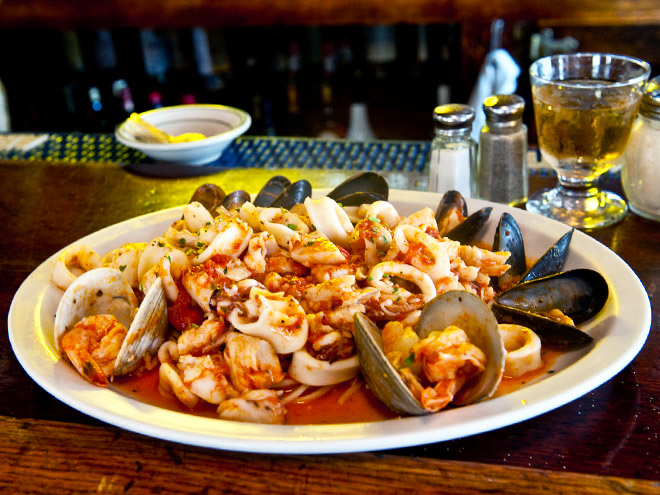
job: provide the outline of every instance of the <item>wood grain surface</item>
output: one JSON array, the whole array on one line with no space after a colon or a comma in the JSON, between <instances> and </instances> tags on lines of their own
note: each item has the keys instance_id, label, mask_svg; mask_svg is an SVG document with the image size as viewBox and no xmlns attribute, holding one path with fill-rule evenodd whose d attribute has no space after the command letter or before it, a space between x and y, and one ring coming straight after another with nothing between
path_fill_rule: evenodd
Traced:
<instances>
[{"instance_id":1,"label":"wood grain surface","mask_svg":"<svg viewBox=\"0 0 660 495\"><path fill-rule=\"evenodd\" d=\"M509 493L569 495L616 494L651 494L660 492L660 482L505 466L486 466L473 462L442 461L417 457L404 457L385 454L359 454L328 456L261 455L219 452L156 440L108 427L101 429L89 426L54 422L0 418L0 430L4 434L0 446L0 491L20 488L20 493L76 494L80 493L129 494L133 495L158 493L195 495L268 493L273 494L341 494L354 493L405 494L460 494Z\"/></svg>"},{"instance_id":2,"label":"wood grain surface","mask_svg":"<svg viewBox=\"0 0 660 495\"><path fill-rule=\"evenodd\" d=\"M4 317L0 321L0 493L247 493L254 492L340 494L357 491L368 493L660 493L660 359L660 224L629 214L621 224L589 233L624 259L638 275L649 295L654 316L648 341L633 362L612 379L577 400L535 418L499 430L437 444L356 455L286 456L243 454L197 448L149 438L110 427L63 404L35 384L17 362L8 340L6 315L18 286L42 261L66 245L101 228L138 215L187 202L194 189L203 182L215 182L227 190L261 183L272 173L265 170L232 170L203 177L165 178L144 176L114 164L75 164L0 161L0 220L4 229L0 241L0 311ZM348 171L298 170L285 172L293 180L305 175L315 187L332 187L349 175ZM391 175L393 187L423 187L419 177ZM532 189L549 184L548 177L533 176Z\"/></svg>"},{"instance_id":3,"label":"wood grain surface","mask_svg":"<svg viewBox=\"0 0 660 495\"><path fill-rule=\"evenodd\" d=\"M313 2L306 0L261 0L248 2L240 0L167 0L149 1L117 0L110 2L91 2L84 0L67 0L61 3L50 0L3 0L0 4L0 27L46 27L69 28L116 27L187 27L201 25L206 27L227 26L260 26L386 24L406 23L417 24L455 22L474 22L487 24L498 17L509 21L534 20L551 25L645 25L660 23L660 6L656 0L558 0L550 2L542 0L530 0L523 2L500 0L485 2L478 0L393 0L386 2L379 0L365 0L358 2L347 0L321 0Z\"/></svg>"}]
</instances>

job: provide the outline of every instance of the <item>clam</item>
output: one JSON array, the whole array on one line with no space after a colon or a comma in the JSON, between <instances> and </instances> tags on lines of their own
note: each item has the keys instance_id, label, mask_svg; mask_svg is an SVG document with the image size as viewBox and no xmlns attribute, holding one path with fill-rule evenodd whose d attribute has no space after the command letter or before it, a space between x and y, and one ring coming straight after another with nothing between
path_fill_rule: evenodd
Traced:
<instances>
[{"instance_id":1,"label":"clam","mask_svg":"<svg viewBox=\"0 0 660 495\"><path fill-rule=\"evenodd\" d=\"M567 348L581 346L591 343L593 338L574 325L558 321L548 316L553 309L559 310L576 324L580 324L594 317L604 306L608 298L609 291L607 282L598 272L588 269L575 269L524 282L507 289L496 296L492 309L500 323L515 323L529 327L536 333L544 344Z\"/></svg>"},{"instance_id":2,"label":"clam","mask_svg":"<svg viewBox=\"0 0 660 495\"><path fill-rule=\"evenodd\" d=\"M86 317L105 314L114 316L128 331L115 361L113 374L117 375L129 373L137 368L145 356L155 353L164 340L167 327L167 308L162 283L159 278L150 288L139 306L134 292L119 270L104 267L91 270L78 277L65 291L58 305L54 323L54 337L57 350L62 352L61 341L65 333L74 327L76 323Z\"/></svg>"},{"instance_id":3,"label":"clam","mask_svg":"<svg viewBox=\"0 0 660 495\"><path fill-rule=\"evenodd\" d=\"M415 331L422 340L434 331L439 331L453 324L463 329L472 344L476 345L486 356L486 369L464 385L451 402L456 405L466 405L490 397L498 386L503 374L506 353L495 317L488 307L479 297L465 291L449 291L438 296L427 303L423 310ZM354 316L355 339L362 372L370 388L378 398L394 411L405 414L418 415L429 413L410 391L399 374L384 354L380 330L366 315L359 313Z\"/></svg>"}]
</instances>

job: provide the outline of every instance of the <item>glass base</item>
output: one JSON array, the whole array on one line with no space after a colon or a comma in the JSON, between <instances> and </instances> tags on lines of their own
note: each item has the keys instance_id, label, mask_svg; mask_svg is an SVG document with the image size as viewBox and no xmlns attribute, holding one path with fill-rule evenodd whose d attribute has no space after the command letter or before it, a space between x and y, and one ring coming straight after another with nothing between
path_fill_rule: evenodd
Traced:
<instances>
[{"instance_id":1,"label":"glass base","mask_svg":"<svg viewBox=\"0 0 660 495\"><path fill-rule=\"evenodd\" d=\"M539 191L530 196L526 204L527 210L562 222L579 229L589 229L611 225L621 221L627 213L628 208L624 200L613 192L599 190L595 188L581 189L572 189L559 186L553 189Z\"/></svg>"}]
</instances>

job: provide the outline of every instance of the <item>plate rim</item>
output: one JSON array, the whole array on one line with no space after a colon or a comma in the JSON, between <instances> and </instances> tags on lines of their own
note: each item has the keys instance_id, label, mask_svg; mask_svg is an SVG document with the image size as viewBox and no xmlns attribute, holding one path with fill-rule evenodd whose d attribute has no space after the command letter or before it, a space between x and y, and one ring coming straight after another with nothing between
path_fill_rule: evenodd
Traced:
<instances>
[{"instance_id":1,"label":"plate rim","mask_svg":"<svg viewBox=\"0 0 660 495\"><path fill-rule=\"evenodd\" d=\"M152 406L123 395L112 389L100 389L86 382L50 348L42 328L41 307L49 289L50 265L64 249L74 244L112 236L121 237L142 228L152 228L166 221L172 222L184 206L175 206L122 221L87 235L56 252L39 265L23 282L13 297L8 315L8 333L12 348L20 364L32 379L53 396L83 413L112 425L137 433L179 443L224 450L258 453L301 454L324 454L372 451L421 445L462 438L512 425L532 418L573 401L606 382L629 364L643 347L651 327L651 307L647 292L637 275L618 255L596 240L579 231L574 232L572 244L586 245L594 250L592 256L605 256L610 293L604 314L586 325L598 331L608 331L611 338L626 336L627 346L617 348L618 353L603 366L584 375L583 368L607 353L614 344L605 338L597 339L593 346L577 352L575 362L559 372L511 393L465 407L448 410L430 416L401 418L376 422L321 425L256 425L195 416ZM571 227L510 206L467 198L470 210L492 205L497 216L505 211L525 219L533 219L535 226L557 237ZM441 195L422 191L392 189L390 193L390 202L435 208ZM18 331L21 319L34 323L35 331L22 334ZM622 291L611 283L612 275L625 276L626 290ZM75 375L72 389L57 388L59 381ZM549 389L571 381L570 386L549 394ZM33 310L25 314L26 299L32 302ZM322 195L328 190L314 190L315 196ZM625 314L618 311L620 305L629 309ZM391 421L396 421L397 428L391 428ZM40 311L36 311L35 299Z\"/></svg>"}]
</instances>

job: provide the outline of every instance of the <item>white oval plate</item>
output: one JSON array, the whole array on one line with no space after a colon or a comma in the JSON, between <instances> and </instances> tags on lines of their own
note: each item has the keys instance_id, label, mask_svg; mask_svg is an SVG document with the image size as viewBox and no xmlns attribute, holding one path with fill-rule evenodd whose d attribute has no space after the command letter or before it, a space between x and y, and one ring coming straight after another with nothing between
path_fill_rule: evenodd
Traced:
<instances>
[{"instance_id":1,"label":"white oval plate","mask_svg":"<svg viewBox=\"0 0 660 495\"><path fill-rule=\"evenodd\" d=\"M606 305L597 317L582 327L595 338L593 346L561 355L554 367L556 371L512 393L479 403L426 416L367 423L301 426L245 424L195 416L154 407L121 394L111 388L105 389L93 386L80 377L56 352L52 335L54 315L61 292L49 284L50 271L57 254L48 259L27 278L16 293L9 312L8 323L10 341L18 360L29 375L49 393L76 409L100 420L138 433L181 443L227 450L267 453L332 453L365 451L421 445L474 435L524 421L563 405L587 393L608 380L625 367L641 349L650 330L651 312L648 296L637 276L623 260L603 245L581 232L575 231L565 269L582 267L595 269L605 276L610 288L610 295ZM93 247L101 254L128 242L147 241L162 234L171 223L182 215L180 206L135 218L103 229L78 241ZM539 257L569 228L565 225L518 209L477 200L468 200L470 212L487 205L493 207L491 218L481 237L492 242L497 222L502 212L509 211L519 223L525 239L527 257ZM392 190L389 198L402 214L409 214L425 206L436 207L441 196L432 193Z\"/></svg>"}]
</instances>

